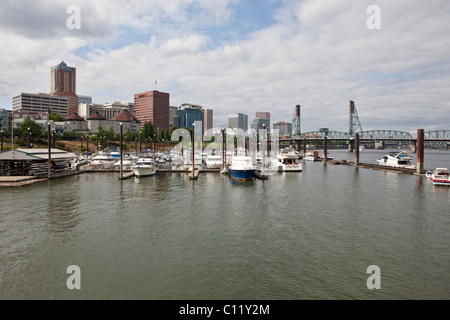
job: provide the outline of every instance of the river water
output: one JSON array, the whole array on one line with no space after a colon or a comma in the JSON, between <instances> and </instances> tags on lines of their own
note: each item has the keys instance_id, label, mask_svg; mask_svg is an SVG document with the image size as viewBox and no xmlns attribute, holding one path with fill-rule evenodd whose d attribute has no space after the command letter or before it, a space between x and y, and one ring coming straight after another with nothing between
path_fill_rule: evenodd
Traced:
<instances>
[{"instance_id":1,"label":"river water","mask_svg":"<svg viewBox=\"0 0 450 320\"><path fill-rule=\"evenodd\" d=\"M17 188L0 188L0 298L5 299L261 299L450 299L450 188L433 186L425 177L315 162L303 164L304 172L279 174L266 181L235 182L228 177L215 173L201 173L197 181L192 181L183 173L163 173L153 177L118 181L118 173L88 173ZM450 166L450 152L425 151L425 169ZM80 268L81 290L69 290L66 284L68 277L67 268L73 264ZM373 264L380 268L381 289L369 290L366 283L369 276L366 269ZM371 163L386 151L362 151L361 162ZM337 159L353 160L354 155L345 151L328 150Z\"/></svg>"}]
</instances>

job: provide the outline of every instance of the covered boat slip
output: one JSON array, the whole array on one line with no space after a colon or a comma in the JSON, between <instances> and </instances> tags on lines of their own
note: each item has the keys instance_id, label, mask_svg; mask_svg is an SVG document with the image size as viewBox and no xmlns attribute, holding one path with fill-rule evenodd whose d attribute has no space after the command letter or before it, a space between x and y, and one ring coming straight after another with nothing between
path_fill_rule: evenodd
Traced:
<instances>
[{"instance_id":1,"label":"covered boat slip","mask_svg":"<svg viewBox=\"0 0 450 320\"><path fill-rule=\"evenodd\" d=\"M48 149L16 149L0 153L0 176L48 176L48 160L49 158ZM59 149L51 149L50 157L52 162L51 169L52 174L54 173L58 173L69 170L70 165L70 161L77 157L74 153L70 153Z\"/></svg>"}]
</instances>

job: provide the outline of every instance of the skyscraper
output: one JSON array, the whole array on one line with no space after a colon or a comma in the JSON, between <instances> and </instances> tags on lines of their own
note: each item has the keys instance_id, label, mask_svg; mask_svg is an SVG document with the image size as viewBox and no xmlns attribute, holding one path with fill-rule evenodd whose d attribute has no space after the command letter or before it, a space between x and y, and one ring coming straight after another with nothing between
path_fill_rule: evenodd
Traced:
<instances>
[{"instance_id":1,"label":"skyscraper","mask_svg":"<svg viewBox=\"0 0 450 320\"><path fill-rule=\"evenodd\" d=\"M233 114L228 116L228 128L238 129L238 128L243 130L246 131L247 131L248 127L248 115L240 113L236 113L238 114Z\"/></svg>"},{"instance_id":2,"label":"skyscraper","mask_svg":"<svg viewBox=\"0 0 450 320\"><path fill-rule=\"evenodd\" d=\"M50 95L55 96L67 98L67 115L71 116L70 115L78 111L78 97L76 93L76 68L67 66L67 65L63 60L61 63L51 68L51 90Z\"/></svg>"},{"instance_id":3,"label":"skyscraper","mask_svg":"<svg viewBox=\"0 0 450 320\"><path fill-rule=\"evenodd\" d=\"M212 129L213 127L213 110L211 109L204 109L202 110L203 114L203 133L205 133L208 129Z\"/></svg>"},{"instance_id":4,"label":"skyscraper","mask_svg":"<svg viewBox=\"0 0 450 320\"><path fill-rule=\"evenodd\" d=\"M146 92L140 93L134 95L134 111L142 126L147 122L151 121L155 129L157 128L162 129L169 129L169 103L170 97L169 93L160 92L155 90Z\"/></svg>"}]
</instances>

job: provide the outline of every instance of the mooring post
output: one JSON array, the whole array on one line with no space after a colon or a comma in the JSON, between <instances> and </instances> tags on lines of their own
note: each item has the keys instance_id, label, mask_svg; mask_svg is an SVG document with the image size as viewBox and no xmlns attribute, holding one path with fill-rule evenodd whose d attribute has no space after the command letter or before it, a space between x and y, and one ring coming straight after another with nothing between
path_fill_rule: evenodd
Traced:
<instances>
[{"instance_id":1,"label":"mooring post","mask_svg":"<svg viewBox=\"0 0 450 320\"><path fill-rule=\"evenodd\" d=\"M48 124L48 177L50 180L51 176L52 163L51 160L51 126L52 125Z\"/></svg>"},{"instance_id":2,"label":"mooring post","mask_svg":"<svg viewBox=\"0 0 450 320\"><path fill-rule=\"evenodd\" d=\"M416 173L419 174L423 174L424 160L424 129L418 129L417 132L417 162Z\"/></svg>"},{"instance_id":3,"label":"mooring post","mask_svg":"<svg viewBox=\"0 0 450 320\"><path fill-rule=\"evenodd\" d=\"M124 124L120 123L120 179L123 179L123 125Z\"/></svg>"},{"instance_id":4,"label":"mooring post","mask_svg":"<svg viewBox=\"0 0 450 320\"><path fill-rule=\"evenodd\" d=\"M222 129L222 170L226 168L226 142L225 129Z\"/></svg>"},{"instance_id":5,"label":"mooring post","mask_svg":"<svg viewBox=\"0 0 450 320\"><path fill-rule=\"evenodd\" d=\"M359 164L359 143L360 145L359 135L357 132L355 135L355 165L358 166Z\"/></svg>"},{"instance_id":6,"label":"mooring post","mask_svg":"<svg viewBox=\"0 0 450 320\"><path fill-rule=\"evenodd\" d=\"M52 148L56 149L56 133L55 129L53 129L52 140Z\"/></svg>"},{"instance_id":7,"label":"mooring post","mask_svg":"<svg viewBox=\"0 0 450 320\"><path fill-rule=\"evenodd\" d=\"M325 136L324 139L324 158L323 160L326 164L327 158L327 136Z\"/></svg>"},{"instance_id":8,"label":"mooring post","mask_svg":"<svg viewBox=\"0 0 450 320\"><path fill-rule=\"evenodd\" d=\"M96 151L98 154L99 148L99 133L97 129L96 136Z\"/></svg>"}]
</instances>

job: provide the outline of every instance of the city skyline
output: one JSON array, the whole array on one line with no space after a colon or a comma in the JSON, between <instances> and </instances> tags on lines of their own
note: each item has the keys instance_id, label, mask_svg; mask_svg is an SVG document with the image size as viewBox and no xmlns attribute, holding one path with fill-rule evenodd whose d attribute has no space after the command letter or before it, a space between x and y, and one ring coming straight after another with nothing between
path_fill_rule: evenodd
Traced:
<instances>
[{"instance_id":1,"label":"city skyline","mask_svg":"<svg viewBox=\"0 0 450 320\"><path fill-rule=\"evenodd\" d=\"M132 102L134 93L155 90L171 93L171 105L180 105L189 100L214 109L214 126L225 127L229 113L243 112L249 115L250 124L256 111L271 112L273 122L291 122L295 105L302 105L302 132L317 130L324 127L340 131L348 131L348 100L354 100L364 129L394 129L413 132L418 128L429 130L448 129L447 116L450 106L449 53L450 41L446 33L450 24L448 17L450 4L444 1L425 3L418 1L377 1L381 14L381 29L370 30L367 26L371 2L331 1L241 1L225 0L212 2L200 0L187 2L175 0L169 3L150 1L100 1L93 3L86 1L50 1L43 3L23 0L20 4L4 3L0 4L0 38L4 46L3 62L0 66L0 108L12 109L12 97L22 92L48 92L48 68L63 60L69 65L77 68L77 91L93 97L96 102L121 101ZM81 28L72 30L67 27L67 9L72 3L81 9Z\"/></svg>"}]
</instances>

